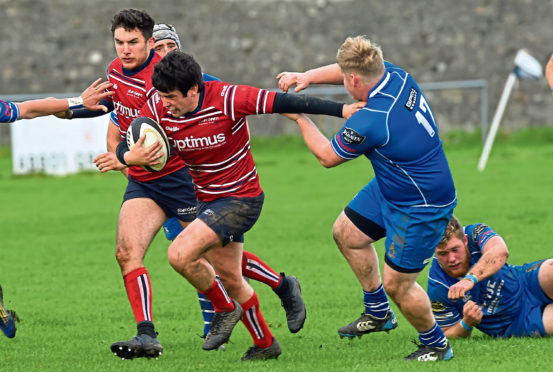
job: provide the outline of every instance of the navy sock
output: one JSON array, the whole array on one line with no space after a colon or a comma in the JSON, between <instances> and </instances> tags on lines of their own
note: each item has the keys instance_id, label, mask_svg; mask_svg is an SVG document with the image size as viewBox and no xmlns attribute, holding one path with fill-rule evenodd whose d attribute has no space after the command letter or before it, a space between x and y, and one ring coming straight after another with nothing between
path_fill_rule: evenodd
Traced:
<instances>
[{"instance_id":1,"label":"navy sock","mask_svg":"<svg viewBox=\"0 0 553 372\"><path fill-rule=\"evenodd\" d=\"M204 321L204 337L209 332L214 314L214 309L213 305L209 299L203 294L199 292L198 293L198 298L200 303L202 314Z\"/></svg>"},{"instance_id":2,"label":"navy sock","mask_svg":"<svg viewBox=\"0 0 553 372\"><path fill-rule=\"evenodd\" d=\"M444 348L447 344L447 339L442 329L435 323L433 327L429 330L425 332L419 332L419 339L422 344L433 347L437 347Z\"/></svg>"},{"instance_id":3,"label":"navy sock","mask_svg":"<svg viewBox=\"0 0 553 372\"><path fill-rule=\"evenodd\" d=\"M366 313L378 318L384 318L390 308L388 299L384 290L382 284L374 291L370 292L363 290L364 298L365 313Z\"/></svg>"}]
</instances>

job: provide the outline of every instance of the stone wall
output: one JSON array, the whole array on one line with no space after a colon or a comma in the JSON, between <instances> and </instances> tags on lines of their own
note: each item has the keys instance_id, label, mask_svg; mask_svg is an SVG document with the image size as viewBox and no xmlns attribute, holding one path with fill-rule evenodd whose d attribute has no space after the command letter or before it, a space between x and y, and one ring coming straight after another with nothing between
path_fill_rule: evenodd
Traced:
<instances>
[{"instance_id":1,"label":"stone wall","mask_svg":"<svg viewBox=\"0 0 553 372\"><path fill-rule=\"evenodd\" d=\"M488 81L490 122L518 48L525 48L544 65L553 51L551 19L553 0L444 0L440 1L364 0L163 0L155 1L133 0L0 0L2 12L0 47L3 59L0 71L0 98L18 94L43 94L79 92L97 77L104 76L107 65L115 56L110 28L111 16L119 9L131 7L147 10L156 21L172 23L179 32L184 49L195 56L207 72L229 81L276 89L276 73L286 70L303 70L333 62L336 50L347 36L365 34L382 46L386 59L406 69L420 82L484 79ZM543 80L517 82L504 117L504 128L530 127L550 124L553 111L552 98L547 83ZM442 132L452 128L473 129L480 125L479 92L475 90L447 90L427 93ZM254 134L264 135L296 131L291 122L279 117L251 119ZM341 123L332 121L325 124L327 128L337 127Z\"/></svg>"}]
</instances>

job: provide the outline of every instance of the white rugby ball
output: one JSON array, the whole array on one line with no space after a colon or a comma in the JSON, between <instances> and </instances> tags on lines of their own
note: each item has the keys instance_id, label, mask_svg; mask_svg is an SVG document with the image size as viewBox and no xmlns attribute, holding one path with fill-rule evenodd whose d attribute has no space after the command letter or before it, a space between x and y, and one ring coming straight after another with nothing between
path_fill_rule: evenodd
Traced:
<instances>
[{"instance_id":1,"label":"white rugby ball","mask_svg":"<svg viewBox=\"0 0 553 372\"><path fill-rule=\"evenodd\" d=\"M146 148L158 141L163 145L157 153L162 156L158 159L161 162L158 164L141 166L146 170L152 172L161 171L167 163L170 150L168 138L160 125L150 118L144 117L139 117L132 121L128 129L126 138L129 149L131 149L138 141L141 136L145 135L146 137L141 147Z\"/></svg>"}]
</instances>

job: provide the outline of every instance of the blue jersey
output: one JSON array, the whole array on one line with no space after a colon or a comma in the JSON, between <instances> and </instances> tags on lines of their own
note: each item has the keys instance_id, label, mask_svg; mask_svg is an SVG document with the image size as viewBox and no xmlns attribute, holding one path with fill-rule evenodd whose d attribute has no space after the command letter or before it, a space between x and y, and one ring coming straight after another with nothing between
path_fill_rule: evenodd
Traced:
<instances>
[{"instance_id":1,"label":"blue jersey","mask_svg":"<svg viewBox=\"0 0 553 372\"><path fill-rule=\"evenodd\" d=\"M332 146L337 155L348 160L364 155L371 161L379 187L385 199L399 206L431 206L440 207L454 204L456 195L451 173L442 146L442 142L438 135L438 130L431 110L418 85L410 75L400 68L385 61L385 73L382 79L369 93L366 106L351 116L339 133L332 139Z\"/></svg>"},{"instance_id":2,"label":"blue jersey","mask_svg":"<svg viewBox=\"0 0 553 372\"><path fill-rule=\"evenodd\" d=\"M8 101L0 100L0 122L13 122L19 119L20 114L18 105L12 102Z\"/></svg>"},{"instance_id":3,"label":"blue jersey","mask_svg":"<svg viewBox=\"0 0 553 372\"><path fill-rule=\"evenodd\" d=\"M502 336L512 323L514 318L520 314L522 301L521 300L524 291L523 284L525 280L523 276L525 271L519 270L514 266L506 264L495 274L483 280L468 292L462 300L453 301L448 298L449 287L457 283L459 279L450 277L443 270L434 256L428 275L428 294L432 304L432 310L439 326L448 327L462 320L463 306L469 300L475 301L482 308L483 316L482 321L477 327L480 331L493 336ZM464 230L468 237L468 247L470 255L470 266L474 265L482 256L482 248L491 237L498 236L491 228L484 224L474 224L465 227Z\"/></svg>"}]
</instances>

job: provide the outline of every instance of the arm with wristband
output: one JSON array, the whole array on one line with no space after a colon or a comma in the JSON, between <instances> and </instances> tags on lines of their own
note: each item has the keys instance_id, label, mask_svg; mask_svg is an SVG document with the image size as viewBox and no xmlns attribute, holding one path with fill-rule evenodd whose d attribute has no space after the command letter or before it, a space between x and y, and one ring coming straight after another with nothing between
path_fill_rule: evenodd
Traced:
<instances>
[{"instance_id":1,"label":"arm with wristband","mask_svg":"<svg viewBox=\"0 0 553 372\"><path fill-rule=\"evenodd\" d=\"M499 235L495 235L487 240L482 250L482 255L478 261L468 271L465 276L454 285L450 287L448 295L450 299L456 300L464 297L466 292L470 291L473 288L481 281L495 274L504 266L507 261L509 254L506 244Z\"/></svg>"},{"instance_id":2,"label":"arm with wristband","mask_svg":"<svg viewBox=\"0 0 553 372\"><path fill-rule=\"evenodd\" d=\"M93 110L102 110L106 108L99 103L106 98L114 93L107 90L112 84L108 82L101 82L102 79L97 79L79 96L65 99L49 98L28 101L17 103L19 111L19 119L31 119L37 117L50 115L75 109L87 108Z\"/></svg>"},{"instance_id":3,"label":"arm with wristband","mask_svg":"<svg viewBox=\"0 0 553 372\"><path fill-rule=\"evenodd\" d=\"M463 307L462 319L454 325L450 327L444 329L444 334L449 338L466 338L470 337L472 333L473 327L477 326L481 322L483 315L482 311L479 305L470 299Z\"/></svg>"},{"instance_id":4,"label":"arm with wristband","mask_svg":"<svg viewBox=\"0 0 553 372\"><path fill-rule=\"evenodd\" d=\"M112 111L114 110L113 102L107 98L115 92L107 90L112 86L112 83L108 81L102 82L101 77L94 82L77 97L73 97L66 100L68 105L54 114L59 118L65 119L84 118L88 118L100 116Z\"/></svg>"}]
</instances>

